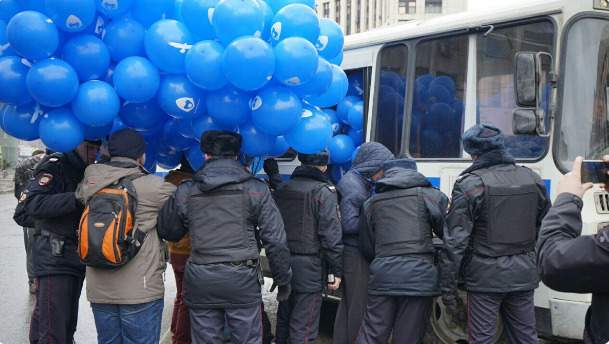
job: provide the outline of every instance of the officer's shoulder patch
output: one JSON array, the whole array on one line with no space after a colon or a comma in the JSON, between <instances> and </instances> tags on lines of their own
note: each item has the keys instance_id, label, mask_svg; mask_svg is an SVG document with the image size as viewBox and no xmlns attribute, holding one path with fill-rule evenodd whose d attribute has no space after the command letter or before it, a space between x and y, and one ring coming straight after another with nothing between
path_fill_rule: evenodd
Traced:
<instances>
[{"instance_id":1,"label":"officer's shoulder patch","mask_svg":"<svg viewBox=\"0 0 609 344\"><path fill-rule=\"evenodd\" d=\"M60 159L56 157L50 157L48 161L52 163L54 163L59 162Z\"/></svg>"},{"instance_id":2,"label":"officer's shoulder patch","mask_svg":"<svg viewBox=\"0 0 609 344\"><path fill-rule=\"evenodd\" d=\"M333 193L336 193L337 191L336 187L334 185L326 184L325 187Z\"/></svg>"},{"instance_id":3,"label":"officer's shoulder patch","mask_svg":"<svg viewBox=\"0 0 609 344\"><path fill-rule=\"evenodd\" d=\"M51 183L54 177L52 174L48 173L40 173L37 179L39 187L40 186L46 186Z\"/></svg>"}]
</instances>

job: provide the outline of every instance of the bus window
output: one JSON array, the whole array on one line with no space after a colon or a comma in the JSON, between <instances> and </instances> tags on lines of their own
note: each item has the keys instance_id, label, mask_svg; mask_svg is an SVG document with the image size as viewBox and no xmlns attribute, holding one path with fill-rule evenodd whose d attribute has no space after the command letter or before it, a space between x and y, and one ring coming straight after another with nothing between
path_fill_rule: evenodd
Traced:
<instances>
[{"instance_id":1,"label":"bus window","mask_svg":"<svg viewBox=\"0 0 609 344\"><path fill-rule=\"evenodd\" d=\"M416 75L413 99L409 150L412 157L419 158L458 158L462 157L461 139L463 128L464 100L466 85L468 46L468 39L467 35L463 35L423 41L416 46Z\"/></svg>"},{"instance_id":2,"label":"bus window","mask_svg":"<svg viewBox=\"0 0 609 344\"><path fill-rule=\"evenodd\" d=\"M402 136L404 113L404 99L406 92L406 82L408 51L407 46L400 44L385 47L381 50L380 57L380 73L379 86L377 89L377 112L375 120L375 141L381 143L391 150L395 154L399 154L401 149Z\"/></svg>"},{"instance_id":3,"label":"bus window","mask_svg":"<svg viewBox=\"0 0 609 344\"><path fill-rule=\"evenodd\" d=\"M513 85L514 59L515 54L520 51L553 52L554 32L554 26L549 20L521 25L495 29L487 34L482 33L477 36L477 114L478 123L492 124L500 128L506 136L506 145L508 150L515 158L524 159L534 159L542 157L546 152L548 145L548 137L521 135L514 135L512 129L512 114L516 104Z\"/></svg>"}]
</instances>

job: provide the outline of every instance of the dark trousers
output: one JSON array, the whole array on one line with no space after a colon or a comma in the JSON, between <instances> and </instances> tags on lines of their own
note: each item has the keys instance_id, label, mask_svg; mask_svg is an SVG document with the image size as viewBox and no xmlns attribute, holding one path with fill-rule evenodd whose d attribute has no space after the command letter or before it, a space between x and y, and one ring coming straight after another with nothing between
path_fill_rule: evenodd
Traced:
<instances>
[{"instance_id":1,"label":"dark trousers","mask_svg":"<svg viewBox=\"0 0 609 344\"><path fill-rule=\"evenodd\" d=\"M366 311L368 292L368 262L359 254L348 252L343 253L344 274L341 286L342 290L342 298L336 314L333 336L333 344L350 344L354 342L358 334L362 320Z\"/></svg>"},{"instance_id":2,"label":"dark trousers","mask_svg":"<svg viewBox=\"0 0 609 344\"><path fill-rule=\"evenodd\" d=\"M84 279L84 277L78 277L71 275L52 275L48 276L38 277L39 284L37 289L35 307L33 311L30 327L30 343L43 344L72 344L77 325L79 300Z\"/></svg>"},{"instance_id":3,"label":"dark trousers","mask_svg":"<svg viewBox=\"0 0 609 344\"><path fill-rule=\"evenodd\" d=\"M35 229L36 228L23 227L24 235L24 243L26 254L26 266L29 284L33 284L35 280L33 273L32 245Z\"/></svg>"},{"instance_id":4,"label":"dark trousers","mask_svg":"<svg viewBox=\"0 0 609 344\"><path fill-rule=\"evenodd\" d=\"M260 344L262 341L262 310L261 306L255 306L246 308L206 309L190 309L192 343L197 344L216 344L224 342L224 328L226 323L230 331L231 342L234 344Z\"/></svg>"},{"instance_id":5,"label":"dark trousers","mask_svg":"<svg viewBox=\"0 0 609 344\"><path fill-rule=\"evenodd\" d=\"M276 344L304 344L314 341L318 335L322 297L321 293L304 293L292 292L288 301L280 302L278 308L277 315Z\"/></svg>"},{"instance_id":6,"label":"dark trousers","mask_svg":"<svg viewBox=\"0 0 609 344\"><path fill-rule=\"evenodd\" d=\"M498 321L501 316L507 337L508 343L528 344L538 343L534 305L534 291L528 291L526 292L504 293L468 293L468 328L470 343L475 344L491 344L495 343Z\"/></svg>"},{"instance_id":7,"label":"dark trousers","mask_svg":"<svg viewBox=\"0 0 609 344\"><path fill-rule=\"evenodd\" d=\"M171 253L170 258L176 282L176 296L173 310L171 326L172 340L172 344L191 344L190 325L190 321L188 308L184 301L183 288L184 269L189 256L180 254Z\"/></svg>"},{"instance_id":8,"label":"dark trousers","mask_svg":"<svg viewBox=\"0 0 609 344\"><path fill-rule=\"evenodd\" d=\"M356 343L359 344L383 344L388 343L389 338L393 332L392 343L407 343L412 344L421 343L425 335L426 328L429 321L433 303L433 297L388 296L369 295L367 309Z\"/></svg>"}]
</instances>

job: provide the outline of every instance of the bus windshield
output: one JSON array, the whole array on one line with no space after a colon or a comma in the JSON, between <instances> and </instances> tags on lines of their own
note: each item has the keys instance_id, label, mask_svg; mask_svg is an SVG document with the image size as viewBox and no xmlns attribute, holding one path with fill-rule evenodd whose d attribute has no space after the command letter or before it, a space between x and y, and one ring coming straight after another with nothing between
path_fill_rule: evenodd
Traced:
<instances>
[{"instance_id":1,"label":"bus windshield","mask_svg":"<svg viewBox=\"0 0 609 344\"><path fill-rule=\"evenodd\" d=\"M599 159L604 155L609 154L609 46L609 21L596 18L585 18L575 22L568 32L563 77L562 104L560 122L556 135L555 146L556 160L563 171L569 170L573 161L577 156L583 156L587 159Z\"/></svg>"}]
</instances>

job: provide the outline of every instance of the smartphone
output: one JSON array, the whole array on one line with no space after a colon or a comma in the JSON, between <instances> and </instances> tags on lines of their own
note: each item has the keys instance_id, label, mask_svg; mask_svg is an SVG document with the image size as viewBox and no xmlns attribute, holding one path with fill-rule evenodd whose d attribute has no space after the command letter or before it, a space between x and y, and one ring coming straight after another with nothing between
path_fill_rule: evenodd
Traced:
<instances>
[{"instance_id":1,"label":"smartphone","mask_svg":"<svg viewBox=\"0 0 609 344\"><path fill-rule=\"evenodd\" d=\"M581 173L582 183L607 184L609 184L609 174L608 176L609 168L609 164L601 160L584 160L582 165L582 169Z\"/></svg>"},{"instance_id":2,"label":"smartphone","mask_svg":"<svg viewBox=\"0 0 609 344\"><path fill-rule=\"evenodd\" d=\"M333 274L328 274L327 279L327 283L330 284L334 284L336 280L335 279L335 275Z\"/></svg>"}]
</instances>

